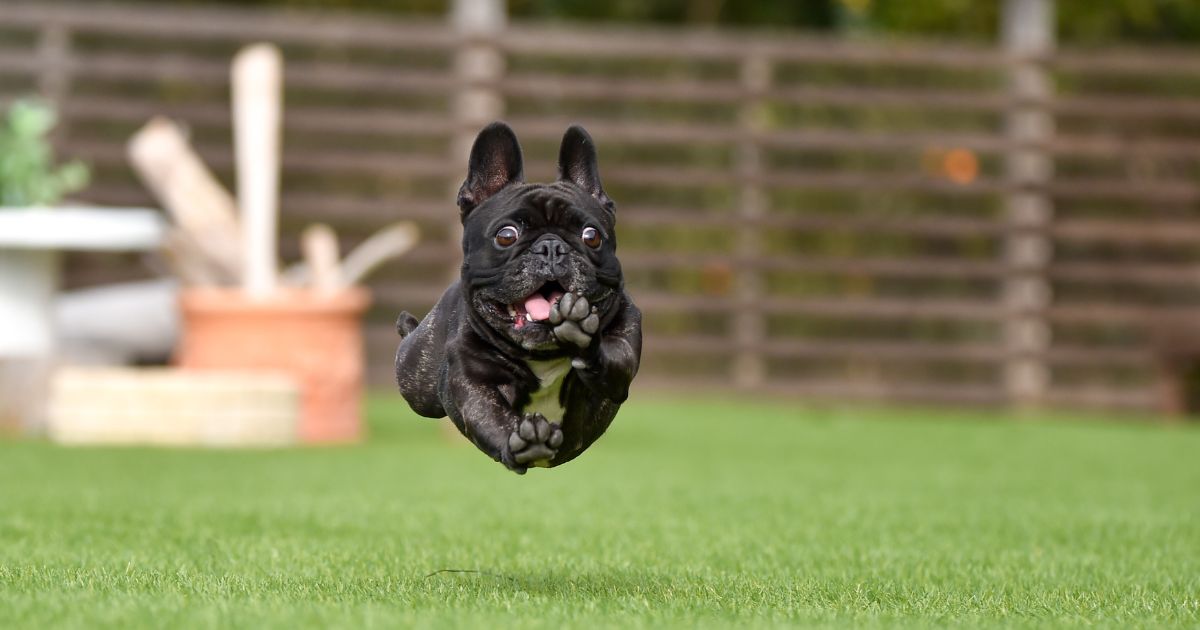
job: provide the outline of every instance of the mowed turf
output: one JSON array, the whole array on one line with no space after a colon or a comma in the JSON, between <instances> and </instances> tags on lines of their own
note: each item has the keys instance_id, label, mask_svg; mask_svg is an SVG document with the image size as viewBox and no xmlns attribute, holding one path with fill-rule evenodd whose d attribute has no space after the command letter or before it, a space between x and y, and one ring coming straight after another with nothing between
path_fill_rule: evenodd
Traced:
<instances>
[{"instance_id":1,"label":"mowed turf","mask_svg":"<svg viewBox=\"0 0 1200 630\"><path fill-rule=\"evenodd\" d=\"M1200 432L1196 428L1063 418L1013 419L989 412L814 408L744 401L639 399L629 403L608 435L580 459L562 468L517 477L468 446L449 442L435 422L414 417L395 397L378 397L370 405L374 437L366 446L257 452L62 448L42 443L0 442L0 627L404 627L713 627L954 625L1159 627L1200 625Z\"/></svg>"}]
</instances>

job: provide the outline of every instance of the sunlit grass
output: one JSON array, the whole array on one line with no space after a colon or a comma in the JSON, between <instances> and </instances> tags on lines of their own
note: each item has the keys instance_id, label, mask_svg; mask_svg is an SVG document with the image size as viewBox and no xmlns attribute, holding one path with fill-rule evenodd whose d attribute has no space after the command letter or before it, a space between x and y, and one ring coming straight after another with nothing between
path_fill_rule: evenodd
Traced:
<instances>
[{"instance_id":1,"label":"sunlit grass","mask_svg":"<svg viewBox=\"0 0 1200 630\"><path fill-rule=\"evenodd\" d=\"M125 449L66 449L42 443L0 443L0 627L344 626L595 627L838 625L1194 626L1200 621L1200 432L1193 428L1059 418L1010 420L994 413L820 408L714 400L649 399L630 402L606 437L575 463L516 477L468 446L449 441L434 422L417 418L391 396L374 398L370 407L375 438L365 446L256 452Z\"/></svg>"}]
</instances>

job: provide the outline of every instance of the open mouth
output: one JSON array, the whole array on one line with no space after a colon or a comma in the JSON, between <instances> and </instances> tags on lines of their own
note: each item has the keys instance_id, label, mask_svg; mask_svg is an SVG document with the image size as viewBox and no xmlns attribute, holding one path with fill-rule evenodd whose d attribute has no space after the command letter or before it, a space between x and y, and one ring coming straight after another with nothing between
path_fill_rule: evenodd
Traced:
<instances>
[{"instance_id":1,"label":"open mouth","mask_svg":"<svg viewBox=\"0 0 1200 630\"><path fill-rule=\"evenodd\" d=\"M549 281L521 301L507 306L508 315L513 319L515 329L520 329L531 323L545 321L549 319L551 308L567 290L556 281Z\"/></svg>"}]
</instances>

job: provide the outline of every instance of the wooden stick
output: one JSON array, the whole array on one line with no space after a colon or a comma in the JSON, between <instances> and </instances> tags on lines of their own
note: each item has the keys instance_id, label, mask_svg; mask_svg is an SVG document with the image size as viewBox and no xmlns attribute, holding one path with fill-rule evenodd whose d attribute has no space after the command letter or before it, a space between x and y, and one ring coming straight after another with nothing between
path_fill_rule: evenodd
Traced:
<instances>
[{"instance_id":1,"label":"wooden stick","mask_svg":"<svg viewBox=\"0 0 1200 630\"><path fill-rule=\"evenodd\" d=\"M170 231L165 235L163 249L163 258L171 272L184 284L190 286L234 285L238 278L237 274L222 273L214 265L210 264L197 241L192 234L184 230L177 228Z\"/></svg>"},{"instance_id":2,"label":"wooden stick","mask_svg":"<svg viewBox=\"0 0 1200 630\"><path fill-rule=\"evenodd\" d=\"M341 269L339 265L339 245L335 232L327 224L314 224L306 228L301 236L301 244L312 287L319 292L335 292L343 285Z\"/></svg>"},{"instance_id":3,"label":"wooden stick","mask_svg":"<svg viewBox=\"0 0 1200 630\"><path fill-rule=\"evenodd\" d=\"M373 234L347 255L341 266L342 279L346 286L358 283L380 265L387 261L405 254L417 244L419 237L419 230L413 222L399 222L391 225Z\"/></svg>"},{"instance_id":4,"label":"wooden stick","mask_svg":"<svg viewBox=\"0 0 1200 630\"><path fill-rule=\"evenodd\" d=\"M415 224L406 221L393 224L375 233L352 250L341 263L339 273L339 286L346 287L359 283L379 266L387 261L405 254L415 246L419 238L419 230ZM300 263L288 267L284 274L284 281L291 286L305 285L311 282L312 274L308 263Z\"/></svg>"},{"instance_id":5,"label":"wooden stick","mask_svg":"<svg viewBox=\"0 0 1200 630\"><path fill-rule=\"evenodd\" d=\"M127 146L128 159L144 183L169 213L190 242L190 247L174 254L190 256L189 260L179 262L192 270L206 269L200 274L212 282L229 282L241 277L241 231L233 198L221 185L190 146L179 126L166 118L155 117L132 137Z\"/></svg>"},{"instance_id":6,"label":"wooden stick","mask_svg":"<svg viewBox=\"0 0 1200 630\"><path fill-rule=\"evenodd\" d=\"M282 56L278 48L269 44L257 44L241 50L234 59L232 70L233 108L238 197L244 229L243 250L245 268L242 280L243 289L252 296L266 297L276 288L278 271L276 261L281 124Z\"/></svg>"}]
</instances>

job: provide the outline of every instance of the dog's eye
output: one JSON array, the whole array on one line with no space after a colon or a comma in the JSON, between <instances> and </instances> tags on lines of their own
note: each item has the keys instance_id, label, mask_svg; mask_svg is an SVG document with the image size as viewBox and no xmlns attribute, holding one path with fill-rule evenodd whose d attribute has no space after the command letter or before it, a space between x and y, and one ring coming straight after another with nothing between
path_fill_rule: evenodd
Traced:
<instances>
[{"instance_id":1,"label":"dog's eye","mask_svg":"<svg viewBox=\"0 0 1200 630\"><path fill-rule=\"evenodd\" d=\"M590 248L595 249L601 246L602 240L600 233L595 227L586 227L583 231L581 237L584 243Z\"/></svg>"},{"instance_id":2,"label":"dog's eye","mask_svg":"<svg viewBox=\"0 0 1200 630\"><path fill-rule=\"evenodd\" d=\"M519 232L516 227L509 225L501 228L497 233L495 237L495 243L501 247L508 247L513 245L517 240L519 236Z\"/></svg>"}]
</instances>

